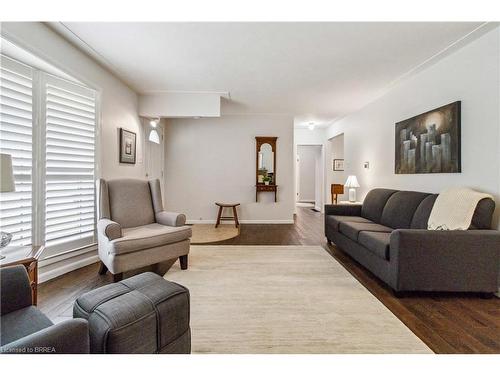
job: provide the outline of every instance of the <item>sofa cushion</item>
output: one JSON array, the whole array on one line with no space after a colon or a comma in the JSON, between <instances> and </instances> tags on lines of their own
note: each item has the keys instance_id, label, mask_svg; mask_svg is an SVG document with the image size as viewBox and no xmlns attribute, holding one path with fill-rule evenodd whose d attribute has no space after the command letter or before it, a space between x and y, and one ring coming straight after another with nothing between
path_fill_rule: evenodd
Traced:
<instances>
[{"instance_id":1,"label":"sofa cushion","mask_svg":"<svg viewBox=\"0 0 500 375\"><path fill-rule=\"evenodd\" d=\"M397 192L397 190L385 189L374 189L369 192L364 199L361 211L361 216L372 221L376 223L380 223L381 216L384 208L390 196Z\"/></svg>"},{"instance_id":2,"label":"sofa cushion","mask_svg":"<svg viewBox=\"0 0 500 375\"><path fill-rule=\"evenodd\" d=\"M431 194L421 201L421 202L415 211L410 226L411 229L427 229L429 217L436 199L437 199L438 194Z\"/></svg>"},{"instance_id":3,"label":"sofa cushion","mask_svg":"<svg viewBox=\"0 0 500 375\"><path fill-rule=\"evenodd\" d=\"M489 198L485 198L479 201L474 213L472 220L471 225L469 229L491 229L492 220L492 216L495 209L495 202Z\"/></svg>"},{"instance_id":4,"label":"sofa cushion","mask_svg":"<svg viewBox=\"0 0 500 375\"><path fill-rule=\"evenodd\" d=\"M420 192L408 191L398 191L390 196L383 210L380 222L383 225L396 229L409 229L415 212L421 203L429 194Z\"/></svg>"},{"instance_id":5,"label":"sofa cushion","mask_svg":"<svg viewBox=\"0 0 500 375\"><path fill-rule=\"evenodd\" d=\"M148 181L129 179L108 180L109 203L111 220L118 222L124 228L130 228L153 223L155 222L155 218L154 214L150 188Z\"/></svg>"},{"instance_id":6,"label":"sofa cushion","mask_svg":"<svg viewBox=\"0 0 500 375\"><path fill-rule=\"evenodd\" d=\"M339 230L339 226L341 222L356 222L367 223L371 223L371 221L362 217L358 216L349 216L331 215L327 215L326 219L327 225L333 229L333 230L338 232Z\"/></svg>"},{"instance_id":7,"label":"sofa cushion","mask_svg":"<svg viewBox=\"0 0 500 375\"><path fill-rule=\"evenodd\" d=\"M123 254L165 245L185 240L191 237L192 233L191 227L187 226L175 227L166 226L156 223L154 223L138 227L130 228L126 228L122 230L123 236L110 242L108 252L111 254Z\"/></svg>"},{"instance_id":8,"label":"sofa cushion","mask_svg":"<svg viewBox=\"0 0 500 375\"><path fill-rule=\"evenodd\" d=\"M341 222L339 226L339 231L354 241L358 241L358 236L361 231L386 232L389 233L393 231L393 229L380 224L372 223L367 223L345 222Z\"/></svg>"},{"instance_id":9,"label":"sofa cushion","mask_svg":"<svg viewBox=\"0 0 500 375\"><path fill-rule=\"evenodd\" d=\"M53 323L39 310L35 306L30 306L9 313L2 316L0 320L1 326L0 345L2 346L39 331L53 325Z\"/></svg>"},{"instance_id":10,"label":"sofa cushion","mask_svg":"<svg viewBox=\"0 0 500 375\"><path fill-rule=\"evenodd\" d=\"M390 237L391 233L385 232L381 232L361 231L358 238L358 242L373 253L383 259L388 260L390 259Z\"/></svg>"},{"instance_id":11,"label":"sofa cushion","mask_svg":"<svg viewBox=\"0 0 500 375\"><path fill-rule=\"evenodd\" d=\"M492 199L484 198L478 204L475 210L469 229L491 229L492 217L495 207L495 203ZM425 198L420 204L416 210L412 220L410 228L413 229L428 229L428 220L434 204L439 194L432 194Z\"/></svg>"}]
</instances>

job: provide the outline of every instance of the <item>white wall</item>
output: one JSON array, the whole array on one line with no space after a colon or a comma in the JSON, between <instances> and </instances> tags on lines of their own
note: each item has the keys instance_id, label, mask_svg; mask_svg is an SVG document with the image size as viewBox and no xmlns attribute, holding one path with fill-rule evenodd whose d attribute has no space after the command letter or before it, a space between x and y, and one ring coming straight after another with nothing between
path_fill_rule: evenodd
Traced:
<instances>
[{"instance_id":1,"label":"white wall","mask_svg":"<svg viewBox=\"0 0 500 375\"><path fill-rule=\"evenodd\" d=\"M298 184L298 201L305 202L315 202L316 186L316 170L317 154L321 152L316 148L319 146L301 145L297 145L298 168L297 172Z\"/></svg>"},{"instance_id":2,"label":"white wall","mask_svg":"<svg viewBox=\"0 0 500 375\"><path fill-rule=\"evenodd\" d=\"M287 223L293 222L294 197L293 159L293 118L288 116L274 115L225 115L219 118L185 119L165 119L165 197L166 209L185 213L190 221L199 220L211 222L215 221L217 212L215 202L240 202L239 215L242 222L264 222ZM255 203L256 153L255 136L277 136L276 174L278 187L278 202L274 203L273 193L259 193L259 202Z\"/></svg>"},{"instance_id":3,"label":"white wall","mask_svg":"<svg viewBox=\"0 0 500 375\"><path fill-rule=\"evenodd\" d=\"M358 197L362 198L373 187L387 187L432 192L438 192L445 188L453 186L468 186L494 195L499 207L500 201L500 115L499 111L500 93L499 89L500 49L499 27L468 44L468 45L397 85L382 97L355 113L344 118L330 126L327 131L327 139L344 132L346 174L356 175L361 186ZM398 175L394 174L395 136L395 123L432 109L458 100L462 101L462 120L461 124L462 136L462 174L436 174ZM364 161L370 161L370 170L363 169Z\"/></svg>"},{"instance_id":4,"label":"white wall","mask_svg":"<svg viewBox=\"0 0 500 375\"><path fill-rule=\"evenodd\" d=\"M137 107L138 101L136 93L105 69L42 23L36 22L3 22L1 32L6 38L50 63L63 71L85 83L99 89L100 97L101 124L99 138L100 146L98 151L99 159L100 175L108 179L121 177L144 178L143 152L144 142L142 127L139 120ZM135 165L118 163L119 133L120 126L137 134L137 161Z\"/></svg>"}]
</instances>

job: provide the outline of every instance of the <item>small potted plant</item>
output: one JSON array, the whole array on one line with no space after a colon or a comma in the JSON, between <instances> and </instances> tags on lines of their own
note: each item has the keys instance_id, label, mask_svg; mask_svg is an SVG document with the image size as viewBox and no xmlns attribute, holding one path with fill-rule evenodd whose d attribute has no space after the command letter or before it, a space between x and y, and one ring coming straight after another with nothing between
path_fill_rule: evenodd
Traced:
<instances>
[{"instance_id":1,"label":"small potted plant","mask_svg":"<svg viewBox=\"0 0 500 375\"><path fill-rule=\"evenodd\" d=\"M263 180L265 185L269 185L271 181L271 177L267 176L265 176Z\"/></svg>"}]
</instances>

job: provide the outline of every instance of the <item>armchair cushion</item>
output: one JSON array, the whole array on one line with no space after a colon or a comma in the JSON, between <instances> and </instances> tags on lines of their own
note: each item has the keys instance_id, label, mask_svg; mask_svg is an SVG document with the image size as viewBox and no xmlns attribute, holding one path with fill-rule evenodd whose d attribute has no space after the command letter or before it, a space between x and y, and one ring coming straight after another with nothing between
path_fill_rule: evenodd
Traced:
<instances>
[{"instance_id":1,"label":"armchair cushion","mask_svg":"<svg viewBox=\"0 0 500 375\"><path fill-rule=\"evenodd\" d=\"M122 230L123 236L110 242L108 249L108 253L113 254L124 254L142 250L166 245L182 241L190 238L192 234L192 229L188 226L175 227L162 225L157 223L154 223L138 227L130 228L125 228Z\"/></svg>"},{"instance_id":2,"label":"armchair cushion","mask_svg":"<svg viewBox=\"0 0 500 375\"><path fill-rule=\"evenodd\" d=\"M103 235L109 239L110 241L118 238L122 237L122 229L120 225L118 223L108 219L100 219L97 224L97 227L98 233Z\"/></svg>"},{"instance_id":3,"label":"armchair cushion","mask_svg":"<svg viewBox=\"0 0 500 375\"><path fill-rule=\"evenodd\" d=\"M153 223L155 222L154 215L153 206L150 188L148 181L131 179L116 179L107 182L108 187L110 211L112 220L118 222L124 228L130 228Z\"/></svg>"},{"instance_id":4,"label":"armchair cushion","mask_svg":"<svg viewBox=\"0 0 500 375\"><path fill-rule=\"evenodd\" d=\"M1 317L1 345L3 346L9 343L53 325L53 323L39 310L35 306L30 306L12 312Z\"/></svg>"},{"instance_id":5,"label":"armchair cushion","mask_svg":"<svg viewBox=\"0 0 500 375\"><path fill-rule=\"evenodd\" d=\"M0 269L0 288L1 294L0 305L0 311L3 320L3 315L7 314L25 307L31 306L32 302L32 292L27 272L24 266L18 265Z\"/></svg>"},{"instance_id":6,"label":"armchair cushion","mask_svg":"<svg viewBox=\"0 0 500 375\"><path fill-rule=\"evenodd\" d=\"M171 212L162 211L155 214L157 223L168 226L177 227L185 225L186 219L186 215L177 213Z\"/></svg>"}]
</instances>

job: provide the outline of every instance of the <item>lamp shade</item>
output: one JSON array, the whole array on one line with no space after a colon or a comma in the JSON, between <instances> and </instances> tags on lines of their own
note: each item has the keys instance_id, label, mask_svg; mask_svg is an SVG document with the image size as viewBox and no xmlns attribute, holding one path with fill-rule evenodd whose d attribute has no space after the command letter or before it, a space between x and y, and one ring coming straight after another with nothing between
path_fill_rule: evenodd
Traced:
<instances>
[{"instance_id":1,"label":"lamp shade","mask_svg":"<svg viewBox=\"0 0 500 375\"><path fill-rule=\"evenodd\" d=\"M7 154L0 154L0 175L1 179L0 184L0 192L15 192L15 183L13 174L12 161L11 155Z\"/></svg>"},{"instance_id":2,"label":"lamp shade","mask_svg":"<svg viewBox=\"0 0 500 375\"><path fill-rule=\"evenodd\" d=\"M360 187L360 186L357 180L356 176L352 175L350 177L349 175L346 182L344 185L345 187L350 188L356 188Z\"/></svg>"},{"instance_id":3,"label":"lamp shade","mask_svg":"<svg viewBox=\"0 0 500 375\"><path fill-rule=\"evenodd\" d=\"M158 132L157 133L156 129L152 129L150 132L149 139L149 141L158 144L160 144L160 140Z\"/></svg>"}]
</instances>

